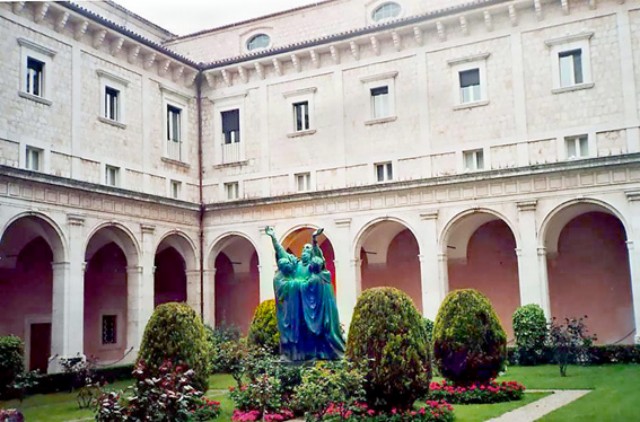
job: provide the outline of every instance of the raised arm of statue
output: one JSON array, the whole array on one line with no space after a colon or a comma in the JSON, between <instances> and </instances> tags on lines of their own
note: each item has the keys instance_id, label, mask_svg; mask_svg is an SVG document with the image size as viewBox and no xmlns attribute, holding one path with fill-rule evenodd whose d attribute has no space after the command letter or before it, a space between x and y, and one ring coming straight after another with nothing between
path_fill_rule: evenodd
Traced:
<instances>
[{"instance_id":1,"label":"raised arm of statue","mask_svg":"<svg viewBox=\"0 0 640 422\"><path fill-rule=\"evenodd\" d=\"M267 226L265 229L265 234L266 234L271 237L273 246L276 253L276 263L279 259L284 258L288 258L288 254L284 248L279 243L276 238L274 230L272 227Z\"/></svg>"},{"instance_id":2,"label":"raised arm of statue","mask_svg":"<svg viewBox=\"0 0 640 422\"><path fill-rule=\"evenodd\" d=\"M319 246L317 241L317 237L323 233L324 230L325 229L321 228L317 230L312 234L312 255L315 256L322 258L324 260L323 254L322 251Z\"/></svg>"}]
</instances>

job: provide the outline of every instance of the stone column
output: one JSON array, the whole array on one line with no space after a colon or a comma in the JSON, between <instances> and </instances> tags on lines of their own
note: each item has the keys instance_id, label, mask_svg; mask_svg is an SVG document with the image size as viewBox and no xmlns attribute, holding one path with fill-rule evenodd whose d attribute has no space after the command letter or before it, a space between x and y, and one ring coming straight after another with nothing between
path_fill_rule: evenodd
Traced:
<instances>
[{"instance_id":1,"label":"stone column","mask_svg":"<svg viewBox=\"0 0 640 422\"><path fill-rule=\"evenodd\" d=\"M439 278L440 288L443 293L443 299L447 295L449 291L448 272L448 257L446 253L440 252L438 256Z\"/></svg>"},{"instance_id":2,"label":"stone column","mask_svg":"<svg viewBox=\"0 0 640 422\"><path fill-rule=\"evenodd\" d=\"M629 225L627 228L627 240L628 256L630 271L631 284L635 331L634 342L640 345L640 251L640 191L626 192L626 194L630 207L630 213L628 217Z\"/></svg>"},{"instance_id":3,"label":"stone column","mask_svg":"<svg viewBox=\"0 0 640 422\"><path fill-rule=\"evenodd\" d=\"M265 233L265 226L259 227L260 238L259 251L257 251L259 258L259 292L260 302L270 299L274 299L275 295L273 289L273 279L274 275L277 270L277 264L275 260L275 253L273 247L271 238Z\"/></svg>"},{"instance_id":4,"label":"stone column","mask_svg":"<svg viewBox=\"0 0 640 422\"><path fill-rule=\"evenodd\" d=\"M419 257L420 261L421 281L422 303L422 315L434 321L440 305L446 294L446 288L442 281L440 274L441 269L438 260L438 245L437 224L438 210L420 212L421 224L419 232L422 238L422 248Z\"/></svg>"},{"instance_id":5,"label":"stone column","mask_svg":"<svg viewBox=\"0 0 640 422\"><path fill-rule=\"evenodd\" d=\"M201 312L201 295L200 270L190 270L186 272L187 294L187 303L199 316Z\"/></svg>"},{"instance_id":6,"label":"stone column","mask_svg":"<svg viewBox=\"0 0 640 422\"><path fill-rule=\"evenodd\" d=\"M547 300L544 299L546 280L542 280L540 274L540 265L537 247L538 243L536 228L536 222L535 213L537 201L531 201L517 202L518 212L518 227L520 235L520 243L516 251L518 262L518 269L520 300L520 305L524 305L532 303L541 306L546 314L549 310L545 308Z\"/></svg>"},{"instance_id":7,"label":"stone column","mask_svg":"<svg viewBox=\"0 0 640 422\"><path fill-rule=\"evenodd\" d=\"M203 285L203 321L213 327L215 327L215 276L216 270L215 268L211 270L204 270L203 275L204 282Z\"/></svg>"},{"instance_id":8,"label":"stone column","mask_svg":"<svg viewBox=\"0 0 640 422\"><path fill-rule=\"evenodd\" d=\"M51 332L51 355L48 367L48 373L60 372L59 358L84 357L83 349L84 321L84 238L83 234L84 216L69 214L67 219L69 230L69 241L68 262L59 262L53 263L52 327Z\"/></svg>"},{"instance_id":9,"label":"stone column","mask_svg":"<svg viewBox=\"0 0 640 422\"><path fill-rule=\"evenodd\" d=\"M548 278L547 259L547 255L546 248L542 247L537 248L538 264L538 281L541 291L541 298L542 302L540 304L548 320L551 318L550 298L549 289Z\"/></svg>"},{"instance_id":10,"label":"stone column","mask_svg":"<svg viewBox=\"0 0 640 422\"><path fill-rule=\"evenodd\" d=\"M127 266L127 341L124 361L129 362L137 355L147 321L144 303L143 294L144 289L143 284L143 266Z\"/></svg>"},{"instance_id":11,"label":"stone column","mask_svg":"<svg viewBox=\"0 0 640 422\"><path fill-rule=\"evenodd\" d=\"M360 292L359 276L360 272L359 259L357 266L349 259L353 254L349 249L352 242L350 236L351 219L347 218L334 220L336 230L332 231L331 235L331 239L335 257L334 264L335 264L336 292L336 300L341 324L345 327L345 331L348 331L352 318L355 305Z\"/></svg>"}]
</instances>

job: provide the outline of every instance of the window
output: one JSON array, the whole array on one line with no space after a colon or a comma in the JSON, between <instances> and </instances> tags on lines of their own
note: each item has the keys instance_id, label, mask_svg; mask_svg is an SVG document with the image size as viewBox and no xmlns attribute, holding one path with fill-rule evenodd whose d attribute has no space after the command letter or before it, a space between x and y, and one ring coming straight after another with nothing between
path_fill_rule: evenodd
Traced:
<instances>
[{"instance_id":1,"label":"window","mask_svg":"<svg viewBox=\"0 0 640 422\"><path fill-rule=\"evenodd\" d=\"M271 42L270 37L266 34L257 34L252 37L247 41L246 46L247 50L250 51L261 49L269 48Z\"/></svg>"},{"instance_id":2,"label":"window","mask_svg":"<svg viewBox=\"0 0 640 422\"><path fill-rule=\"evenodd\" d=\"M179 108L171 105L167 105L167 154L170 159L181 161L182 159L181 149L182 129L182 110Z\"/></svg>"},{"instance_id":3,"label":"window","mask_svg":"<svg viewBox=\"0 0 640 422\"><path fill-rule=\"evenodd\" d=\"M239 183L237 182L232 182L230 183L225 183L224 186L225 191L227 200L234 200L239 198Z\"/></svg>"},{"instance_id":4,"label":"window","mask_svg":"<svg viewBox=\"0 0 640 422\"><path fill-rule=\"evenodd\" d=\"M172 180L170 182L170 196L175 199L179 199L181 195L180 196L182 184L180 181Z\"/></svg>"},{"instance_id":5,"label":"window","mask_svg":"<svg viewBox=\"0 0 640 422\"><path fill-rule=\"evenodd\" d=\"M117 315L102 315L102 345L117 344Z\"/></svg>"},{"instance_id":6,"label":"window","mask_svg":"<svg viewBox=\"0 0 640 422\"><path fill-rule=\"evenodd\" d=\"M584 83L582 63L582 49L575 49L577 50L565 51L558 53L559 60L560 82L560 87L566 87Z\"/></svg>"},{"instance_id":7,"label":"window","mask_svg":"<svg viewBox=\"0 0 640 422\"><path fill-rule=\"evenodd\" d=\"M109 120L118 121L120 120L119 107L119 101L120 91L112 87L106 86L104 96L105 101L104 108L104 117Z\"/></svg>"},{"instance_id":8,"label":"window","mask_svg":"<svg viewBox=\"0 0 640 422\"><path fill-rule=\"evenodd\" d=\"M296 184L296 188L297 192L307 192L311 190L311 180L310 173L303 173L299 174L295 175Z\"/></svg>"},{"instance_id":9,"label":"window","mask_svg":"<svg viewBox=\"0 0 640 422\"><path fill-rule=\"evenodd\" d=\"M225 111L221 112L222 126L223 135L224 143L227 144L237 143L240 142L240 122L239 113L240 115L238 108L233 110Z\"/></svg>"},{"instance_id":10,"label":"window","mask_svg":"<svg viewBox=\"0 0 640 422\"><path fill-rule=\"evenodd\" d=\"M25 165L26 169L34 171L41 171L42 167L43 150L29 146L27 146L26 149L25 161Z\"/></svg>"},{"instance_id":11,"label":"window","mask_svg":"<svg viewBox=\"0 0 640 422\"><path fill-rule=\"evenodd\" d=\"M565 140L567 158L570 159L585 158L589 156L588 145L588 135L580 135L582 136L567 137Z\"/></svg>"},{"instance_id":12,"label":"window","mask_svg":"<svg viewBox=\"0 0 640 422\"><path fill-rule=\"evenodd\" d=\"M388 86L380 86L382 87L370 88L372 117L374 119L378 119L391 116L390 115L389 94L389 90Z\"/></svg>"},{"instance_id":13,"label":"window","mask_svg":"<svg viewBox=\"0 0 640 422\"><path fill-rule=\"evenodd\" d=\"M44 97L44 75L45 63L41 61L31 57L27 57L26 83L25 92L32 95L40 97Z\"/></svg>"},{"instance_id":14,"label":"window","mask_svg":"<svg viewBox=\"0 0 640 422\"><path fill-rule=\"evenodd\" d=\"M105 168L105 184L111 186L117 187L120 183L119 177L120 169L117 167L106 165Z\"/></svg>"},{"instance_id":15,"label":"window","mask_svg":"<svg viewBox=\"0 0 640 422\"><path fill-rule=\"evenodd\" d=\"M385 182L393 180L393 175L392 164L390 161L385 163L379 163L375 165L376 174L376 178L377 182Z\"/></svg>"},{"instance_id":16,"label":"window","mask_svg":"<svg viewBox=\"0 0 640 422\"><path fill-rule=\"evenodd\" d=\"M460 96L460 103L468 103L482 100L481 95L480 72L479 68L465 70L459 72Z\"/></svg>"},{"instance_id":17,"label":"window","mask_svg":"<svg viewBox=\"0 0 640 422\"><path fill-rule=\"evenodd\" d=\"M465 171L475 171L484 169L484 161L483 150L474 150L472 151L467 151L463 152L464 160Z\"/></svg>"},{"instance_id":18,"label":"window","mask_svg":"<svg viewBox=\"0 0 640 422\"><path fill-rule=\"evenodd\" d=\"M308 101L293 103L294 125L295 131L304 131L310 129L309 118L309 103Z\"/></svg>"},{"instance_id":19,"label":"window","mask_svg":"<svg viewBox=\"0 0 640 422\"><path fill-rule=\"evenodd\" d=\"M390 2L389 3L385 3L375 9L372 14L372 20L375 22L380 22L386 20L395 18L399 16L401 12L401 7L398 3Z\"/></svg>"}]
</instances>

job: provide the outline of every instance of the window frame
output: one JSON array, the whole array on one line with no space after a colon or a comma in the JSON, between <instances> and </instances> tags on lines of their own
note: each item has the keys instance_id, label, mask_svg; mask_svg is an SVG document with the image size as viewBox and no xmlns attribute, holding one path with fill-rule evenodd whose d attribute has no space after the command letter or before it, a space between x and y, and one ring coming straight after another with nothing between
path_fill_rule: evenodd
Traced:
<instances>
[{"instance_id":1,"label":"window frame","mask_svg":"<svg viewBox=\"0 0 640 422\"><path fill-rule=\"evenodd\" d=\"M122 167L111 164L103 164L103 184L110 187L121 188L123 184L123 174ZM108 170L115 170L115 184L109 183Z\"/></svg>"},{"instance_id":2,"label":"window frame","mask_svg":"<svg viewBox=\"0 0 640 422\"><path fill-rule=\"evenodd\" d=\"M286 102L291 118L291 123L290 130L287 134L287 137L292 138L316 134L315 109L315 96L317 91L317 87L309 87L291 91L287 91L282 94ZM306 102L308 105L308 129L297 130L297 123L295 105Z\"/></svg>"},{"instance_id":3,"label":"window frame","mask_svg":"<svg viewBox=\"0 0 640 422\"><path fill-rule=\"evenodd\" d=\"M591 64L590 41L594 34L593 32L583 32L574 34L546 40L545 43L549 50L550 54L552 77L552 88L551 93L556 94L583 89L588 89L594 86ZM575 68L573 68L573 73L572 77L574 84L562 85L561 66L561 55L572 52L577 50L581 50L581 60L582 82L575 84Z\"/></svg>"},{"instance_id":4,"label":"window frame","mask_svg":"<svg viewBox=\"0 0 640 422\"><path fill-rule=\"evenodd\" d=\"M100 105L99 109L98 120L104 123L109 124L124 129L126 128L126 107L125 103L126 94L126 90L129 84L129 81L114 74L101 69L95 70L99 80L100 98ZM118 92L117 107L117 118L114 119L107 117L107 91L109 88Z\"/></svg>"},{"instance_id":5,"label":"window frame","mask_svg":"<svg viewBox=\"0 0 640 422\"><path fill-rule=\"evenodd\" d=\"M483 171L488 168L487 163L487 157L483 148L478 148L476 149L466 150L462 151L462 164L464 172L474 172ZM472 157L473 167L471 168L467 166L468 157ZM482 162L482 166L477 165L480 160Z\"/></svg>"},{"instance_id":6,"label":"window frame","mask_svg":"<svg viewBox=\"0 0 640 422\"><path fill-rule=\"evenodd\" d=\"M179 200L182 199L183 186L183 182L179 180L173 179L169 179L168 182L168 195L170 198ZM177 186L177 190L174 189L174 186Z\"/></svg>"},{"instance_id":7,"label":"window frame","mask_svg":"<svg viewBox=\"0 0 640 422\"><path fill-rule=\"evenodd\" d=\"M42 104L51 106L52 102L50 98L54 90L52 86L55 79L52 75L53 71L53 61L57 52L51 49L24 38L20 37L16 39L20 47L20 64L18 96L35 101ZM37 95L27 91L27 80L28 62L29 58L37 61L43 64L41 83L41 93Z\"/></svg>"},{"instance_id":8,"label":"window frame","mask_svg":"<svg viewBox=\"0 0 640 422\"><path fill-rule=\"evenodd\" d=\"M374 170L373 175L375 183L386 183L394 181L394 177L395 173L393 166L393 161L383 161L374 163L373 168ZM379 168L382 168L383 174L382 181L379 177Z\"/></svg>"},{"instance_id":9,"label":"window frame","mask_svg":"<svg viewBox=\"0 0 640 422\"><path fill-rule=\"evenodd\" d=\"M400 3L396 1L382 0L384 1L379 1L374 4L369 8L368 19L373 25L379 24L383 24L393 20L399 19L405 16L405 12L404 8ZM383 17L378 19L375 18L375 15L379 10L388 5L394 5L398 7L398 13L394 16Z\"/></svg>"},{"instance_id":10,"label":"window frame","mask_svg":"<svg viewBox=\"0 0 640 422\"><path fill-rule=\"evenodd\" d=\"M232 166L242 164L246 162L246 157L247 131L245 125L245 98L247 94L246 91L240 94L213 100L213 114L214 118L211 119L211 129L213 133L214 151L214 166ZM239 122L240 142L233 144L225 144L224 132L222 130L222 113L225 112L235 110L236 108L239 112ZM238 150L235 158L233 157L226 157L225 148L226 145L237 145Z\"/></svg>"},{"instance_id":11,"label":"window frame","mask_svg":"<svg viewBox=\"0 0 640 422\"><path fill-rule=\"evenodd\" d=\"M591 144L591 135L584 133L582 134L565 136L563 139L563 143L564 157L567 160L575 160L586 159L591 157L591 152L593 148ZM573 143L573 147L578 155L570 155L569 150L569 145ZM583 151L583 144L586 148L586 151Z\"/></svg>"},{"instance_id":12,"label":"window frame","mask_svg":"<svg viewBox=\"0 0 640 422\"><path fill-rule=\"evenodd\" d=\"M363 85L367 98L368 106L368 119L363 123L366 125L370 125L395 121L397 119L395 95L395 82L398 74L397 70L384 73L362 77L359 79ZM372 94L373 90L382 88L386 86L388 91L387 95L388 101L387 105L388 109L388 115L383 117L377 117L374 113L374 97Z\"/></svg>"},{"instance_id":13,"label":"window frame","mask_svg":"<svg viewBox=\"0 0 640 422\"><path fill-rule=\"evenodd\" d=\"M487 61L491 53L481 53L454 59L448 60L447 63L451 69L452 75L453 109L456 110L488 105L489 103L487 73ZM479 88L479 98L468 101L464 101L463 89L462 84L461 75L466 72L472 71L478 70Z\"/></svg>"},{"instance_id":14,"label":"window frame","mask_svg":"<svg viewBox=\"0 0 640 422\"><path fill-rule=\"evenodd\" d=\"M162 93L162 112L164 153L162 158L164 159L179 163L187 163L188 139L189 112L188 108L190 97L161 85L160 89ZM180 138L178 142L169 138L169 123L168 119L169 107L175 108L180 111L180 125L179 132ZM178 158L171 154L175 146L170 146L169 142L178 144Z\"/></svg>"},{"instance_id":15,"label":"window frame","mask_svg":"<svg viewBox=\"0 0 640 422\"><path fill-rule=\"evenodd\" d=\"M230 181L222 183L222 194L225 201L235 201L241 199L242 192L241 191L241 185L240 181ZM235 193L235 197L229 195L229 188L234 185L236 186Z\"/></svg>"},{"instance_id":16,"label":"window frame","mask_svg":"<svg viewBox=\"0 0 640 422\"><path fill-rule=\"evenodd\" d=\"M118 349L123 347L126 339L123 339L123 329L125 323L122 310L118 309L104 309L100 311L100 317L99 321L100 325L100 340L97 346L99 350L113 350ZM102 341L103 335L103 320L105 316L116 316L116 342L104 344Z\"/></svg>"},{"instance_id":17,"label":"window frame","mask_svg":"<svg viewBox=\"0 0 640 422\"><path fill-rule=\"evenodd\" d=\"M293 191L297 193L305 193L314 191L314 186L315 180L314 173L310 171L304 171L298 172L293 174ZM300 177L306 179L305 185L302 190L300 189L299 180Z\"/></svg>"},{"instance_id":18,"label":"window frame","mask_svg":"<svg viewBox=\"0 0 640 422\"><path fill-rule=\"evenodd\" d=\"M268 33L261 31L253 32L248 36L247 36L244 42L244 49L248 52L257 52L266 50L272 47L272 37ZM267 37L268 43L264 46L259 46L251 48L250 46L251 42L262 36Z\"/></svg>"},{"instance_id":19,"label":"window frame","mask_svg":"<svg viewBox=\"0 0 640 422\"><path fill-rule=\"evenodd\" d=\"M44 171L44 155L45 149L41 148L30 145L26 145L25 147L24 168L31 171L40 172ZM30 151L38 154L37 163L37 168L33 168L29 165L32 160L30 160Z\"/></svg>"}]
</instances>

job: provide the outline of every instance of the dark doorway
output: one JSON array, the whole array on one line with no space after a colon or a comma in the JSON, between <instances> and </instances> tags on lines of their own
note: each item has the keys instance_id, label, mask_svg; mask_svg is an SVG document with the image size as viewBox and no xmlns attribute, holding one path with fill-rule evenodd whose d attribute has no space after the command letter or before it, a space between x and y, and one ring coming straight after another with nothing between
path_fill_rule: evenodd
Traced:
<instances>
[{"instance_id":1,"label":"dark doorway","mask_svg":"<svg viewBox=\"0 0 640 422\"><path fill-rule=\"evenodd\" d=\"M51 323L37 323L35 324L31 324L30 333L30 349L29 370L39 370L41 374L47 374L48 363L51 347Z\"/></svg>"}]
</instances>

